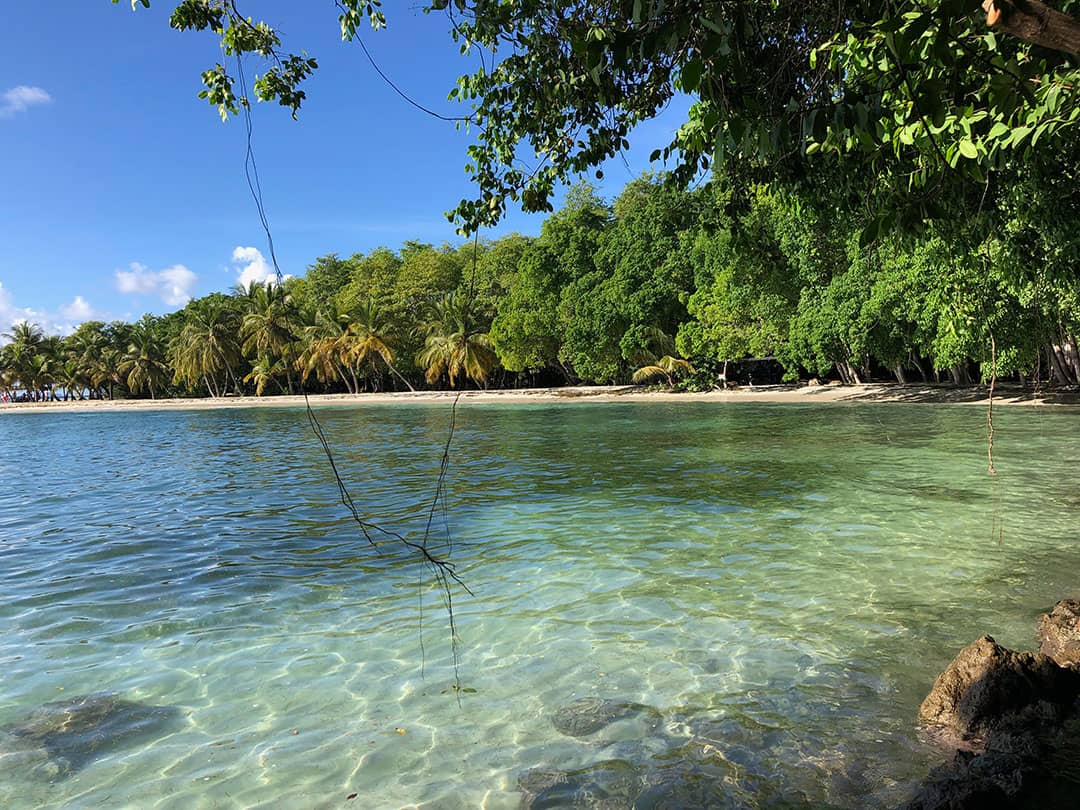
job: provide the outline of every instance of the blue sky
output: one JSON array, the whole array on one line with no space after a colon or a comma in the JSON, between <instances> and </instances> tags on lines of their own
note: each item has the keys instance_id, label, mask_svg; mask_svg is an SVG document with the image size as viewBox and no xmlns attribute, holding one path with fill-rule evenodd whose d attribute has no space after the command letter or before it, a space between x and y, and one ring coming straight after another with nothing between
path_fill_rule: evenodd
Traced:
<instances>
[{"instance_id":1,"label":"blue sky","mask_svg":"<svg viewBox=\"0 0 1080 810\"><path fill-rule=\"evenodd\" d=\"M174 310L187 300L265 273L265 239L243 177L244 133L240 119L222 124L215 111L197 97L200 72L221 59L211 36L173 32L168 26L169 0L153 0L151 9L132 13L128 0L60 0L48 3L9 3L0 45L0 332L21 318L39 322L52 332L65 332L86 318L131 318ZM255 106L255 148L281 270L299 276L317 256L333 252L346 255L418 239L435 243L459 241L443 213L471 191L463 169L469 136L406 105L372 70L359 47L340 42L334 6L329 0L302 4L319 10L302 14L293 0L260 0L249 8L280 28L287 46L304 49L320 60L298 123L278 106ZM427 106L453 114L463 112L445 100L457 75L475 69L475 59L461 58L441 15L422 15L415 6L388 4L389 30L363 35L374 57L396 83ZM667 143L686 112L684 104L634 131L629 153L605 167L604 195L614 196L629 179L647 169L650 150ZM512 211L498 230L481 234L538 233L542 218Z\"/></svg>"}]
</instances>

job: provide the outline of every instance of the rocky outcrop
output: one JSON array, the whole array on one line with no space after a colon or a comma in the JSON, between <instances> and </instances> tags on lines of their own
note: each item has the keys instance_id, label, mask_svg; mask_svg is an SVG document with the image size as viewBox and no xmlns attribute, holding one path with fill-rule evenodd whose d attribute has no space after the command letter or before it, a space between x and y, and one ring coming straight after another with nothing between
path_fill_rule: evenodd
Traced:
<instances>
[{"instance_id":1,"label":"rocky outcrop","mask_svg":"<svg viewBox=\"0 0 1080 810\"><path fill-rule=\"evenodd\" d=\"M963 649L936 680L930 693L920 706L918 718L921 724L944 745L963 750L982 750L990 736L997 731L1014 731L1032 724L1055 723L1060 721L1080 692L1080 674L1062 667L1046 655L1011 651L997 644L991 636L984 636Z\"/></svg>"},{"instance_id":2,"label":"rocky outcrop","mask_svg":"<svg viewBox=\"0 0 1080 810\"><path fill-rule=\"evenodd\" d=\"M986 635L963 649L937 679L919 711L919 723L936 742L956 751L952 759L932 772L905 810L993 810L1013 807L1054 777L1054 756L1067 742L1063 724L1076 714L1077 698L1080 694L1080 671L1061 666L1047 654L1018 652L1004 648Z\"/></svg>"},{"instance_id":3,"label":"rocky outcrop","mask_svg":"<svg viewBox=\"0 0 1080 810\"><path fill-rule=\"evenodd\" d=\"M1038 635L1041 641L1040 652L1054 660L1060 666L1080 670L1080 600L1067 599L1058 602L1050 612L1041 616L1038 629Z\"/></svg>"}]
</instances>

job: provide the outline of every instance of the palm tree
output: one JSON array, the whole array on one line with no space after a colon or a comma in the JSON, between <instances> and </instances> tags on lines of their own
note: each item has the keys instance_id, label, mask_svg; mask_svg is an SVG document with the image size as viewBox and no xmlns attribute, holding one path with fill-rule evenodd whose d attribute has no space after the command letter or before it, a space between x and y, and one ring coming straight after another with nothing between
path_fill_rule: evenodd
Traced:
<instances>
[{"instance_id":1,"label":"palm tree","mask_svg":"<svg viewBox=\"0 0 1080 810\"><path fill-rule=\"evenodd\" d=\"M341 340L343 355L351 368L359 369L368 364L372 372L377 372L377 360L380 360L387 366L388 370L400 379L411 391L415 390L409 382L393 365L394 354L388 334L388 329L380 309L373 298L366 302L358 304L352 314L353 318Z\"/></svg>"},{"instance_id":2,"label":"palm tree","mask_svg":"<svg viewBox=\"0 0 1080 810\"><path fill-rule=\"evenodd\" d=\"M64 348L67 361L74 365L75 377L64 382L65 390L71 383L78 382L80 395L83 389L87 389L91 398L96 394L101 395L100 384L94 381L96 371L101 362L104 352L109 348L109 340L103 330L105 325L100 322L86 322L64 341Z\"/></svg>"},{"instance_id":3,"label":"palm tree","mask_svg":"<svg viewBox=\"0 0 1080 810\"><path fill-rule=\"evenodd\" d=\"M216 297L203 299L192 303L185 312L184 326L169 345L169 358L174 370L174 381L184 383L193 389L204 383L211 396L220 396L227 391L230 379L238 389L234 369L240 361L241 354L238 334L241 321L238 310L228 301Z\"/></svg>"},{"instance_id":4,"label":"palm tree","mask_svg":"<svg viewBox=\"0 0 1080 810\"><path fill-rule=\"evenodd\" d=\"M695 370L689 361L669 355L665 355L652 363L642 366L634 372L631 379L634 384L642 384L661 377L665 378L668 387L672 387L674 383L674 377L686 374L695 374Z\"/></svg>"},{"instance_id":5,"label":"palm tree","mask_svg":"<svg viewBox=\"0 0 1080 810\"><path fill-rule=\"evenodd\" d=\"M78 361L69 357L61 361L57 376L57 381L64 390L64 401L70 400L73 396L81 400L85 398L84 392L87 388L86 378Z\"/></svg>"},{"instance_id":6,"label":"palm tree","mask_svg":"<svg viewBox=\"0 0 1080 810\"><path fill-rule=\"evenodd\" d=\"M40 326L26 321L22 321L13 325L11 332L0 335L9 342L6 347L7 361L7 373L13 387L17 381L22 388L36 398L39 387L38 374L43 370L36 359L45 349L45 335Z\"/></svg>"},{"instance_id":7,"label":"palm tree","mask_svg":"<svg viewBox=\"0 0 1080 810\"><path fill-rule=\"evenodd\" d=\"M13 324L11 332L0 335L14 346L16 351L35 351L41 347L45 340L44 332L40 326L26 321L22 321Z\"/></svg>"},{"instance_id":8,"label":"palm tree","mask_svg":"<svg viewBox=\"0 0 1080 810\"><path fill-rule=\"evenodd\" d=\"M262 356L251 367L250 371L243 379L244 382L254 382L256 387L256 396L262 396L266 386L271 382L276 381L277 375L281 372L282 368L280 363L272 361L268 356Z\"/></svg>"},{"instance_id":9,"label":"palm tree","mask_svg":"<svg viewBox=\"0 0 1080 810\"><path fill-rule=\"evenodd\" d=\"M0 389L9 401L13 399L17 382L17 374L15 369L13 353L11 349L12 344L8 343L0 346Z\"/></svg>"},{"instance_id":10,"label":"palm tree","mask_svg":"<svg viewBox=\"0 0 1080 810\"><path fill-rule=\"evenodd\" d=\"M118 367L118 371L133 394L140 394L144 389L149 392L151 399L155 399L155 390L160 390L168 377L169 368L165 360L165 351L161 339L156 333L151 316L145 316L132 329L131 342Z\"/></svg>"},{"instance_id":11,"label":"palm tree","mask_svg":"<svg viewBox=\"0 0 1080 810\"><path fill-rule=\"evenodd\" d=\"M340 314L333 303L329 303L326 308L317 312L304 327L302 344L304 348L297 354L296 367L301 373L304 382L314 373L319 381L325 384L337 379L341 379L349 393L355 393L356 381L354 374L351 382L346 370L341 341L347 327L347 319Z\"/></svg>"},{"instance_id":12,"label":"palm tree","mask_svg":"<svg viewBox=\"0 0 1080 810\"><path fill-rule=\"evenodd\" d=\"M123 384L125 380L120 368L125 354L115 347L108 346L102 350L99 357L95 358L89 367L90 379L94 387L98 389L100 394L104 394L106 384L109 400L114 398L114 385Z\"/></svg>"},{"instance_id":13,"label":"palm tree","mask_svg":"<svg viewBox=\"0 0 1080 810\"><path fill-rule=\"evenodd\" d=\"M244 295L247 312L244 316L240 329L240 336L243 341L241 349L246 356L264 359L281 358L287 378L289 391L293 391L292 375L291 370L295 360L297 344L298 313L292 298L281 284L271 281L264 284L254 283L248 287Z\"/></svg>"},{"instance_id":14,"label":"palm tree","mask_svg":"<svg viewBox=\"0 0 1080 810\"><path fill-rule=\"evenodd\" d=\"M417 362L425 371L425 379L430 384L437 382L444 373L448 376L451 387L455 387L457 379L462 376L482 386L498 363L490 337L473 326L467 308L459 304L451 293L430 306L427 320L423 327L426 335L424 348L417 354Z\"/></svg>"},{"instance_id":15,"label":"palm tree","mask_svg":"<svg viewBox=\"0 0 1080 810\"><path fill-rule=\"evenodd\" d=\"M54 388L62 375L63 369L62 343L60 336L45 336L41 341L35 353L31 355L26 359L24 367L30 385L36 392L36 398L42 401L56 399Z\"/></svg>"}]
</instances>

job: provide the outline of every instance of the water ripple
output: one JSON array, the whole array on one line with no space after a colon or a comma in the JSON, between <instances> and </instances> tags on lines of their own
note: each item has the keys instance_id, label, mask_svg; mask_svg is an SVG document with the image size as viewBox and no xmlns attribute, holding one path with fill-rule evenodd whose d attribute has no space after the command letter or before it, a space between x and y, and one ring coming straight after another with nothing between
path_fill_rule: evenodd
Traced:
<instances>
[{"instance_id":1,"label":"water ripple","mask_svg":"<svg viewBox=\"0 0 1080 810\"><path fill-rule=\"evenodd\" d=\"M988 630L1005 643L1029 648L1036 613L1074 590L1079 570L1071 470L1079 444L1069 415L1012 411L999 416L998 477L985 476L982 414L969 409L920 407L647 405L463 406L450 466L448 507L433 542L451 554L476 599L457 594L458 659L455 667L441 595L418 560L391 544L372 550L342 512L333 480L300 412L274 409L77 415L5 414L0 423L6 487L0 493L0 653L0 807L337 807L355 792L366 807L517 807L517 774L533 768L569 770L616 758L644 768L688 744L712 745L741 776L731 797L765 808L796 794L813 803L859 808L898 801L935 758L913 735L914 709L938 671L959 646ZM322 410L344 476L364 514L415 538L423 533L449 412L444 406ZM91 760L75 778L35 779L5 763L2 728L57 697L102 692L181 710L183 724L161 736ZM584 738L565 737L550 724L553 712L583 696L654 706L662 719L656 727L621 726Z\"/></svg>"}]
</instances>

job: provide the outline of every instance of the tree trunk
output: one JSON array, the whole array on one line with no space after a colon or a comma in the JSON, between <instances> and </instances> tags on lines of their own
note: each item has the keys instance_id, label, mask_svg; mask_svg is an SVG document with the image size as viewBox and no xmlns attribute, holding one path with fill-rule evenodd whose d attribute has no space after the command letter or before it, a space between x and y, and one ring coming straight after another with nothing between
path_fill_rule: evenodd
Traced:
<instances>
[{"instance_id":1,"label":"tree trunk","mask_svg":"<svg viewBox=\"0 0 1080 810\"><path fill-rule=\"evenodd\" d=\"M1051 343L1048 348L1047 352L1050 363L1052 377L1053 381L1059 384L1069 384L1070 379L1063 362L1063 358L1060 347L1056 344Z\"/></svg>"},{"instance_id":2,"label":"tree trunk","mask_svg":"<svg viewBox=\"0 0 1080 810\"><path fill-rule=\"evenodd\" d=\"M401 375L393 365L388 363L388 367L392 373L398 377L408 388L410 392L415 392L415 389L403 375Z\"/></svg>"},{"instance_id":3,"label":"tree trunk","mask_svg":"<svg viewBox=\"0 0 1080 810\"><path fill-rule=\"evenodd\" d=\"M1057 51L1080 56L1080 22L1069 15L1051 8L1039 0L984 0L981 4L987 15L987 25L1024 41Z\"/></svg>"},{"instance_id":4,"label":"tree trunk","mask_svg":"<svg viewBox=\"0 0 1080 810\"><path fill-rule=\"evenodd\" d=\"M837 368L841 371L842 380L847 384L861 384L862 381L857 370L847 360L837 364Z\"/></svg>"},{"instance_id":5,"label":"tree trunk","mask_svg":"<svg viewBox=\"0 0 1080 810\"><path fill-rule=\"evenodd\" d=\"M225 389L223 393L227 393L228 379L231 379L234 387L234 391L238 394L240 393L240 383L238 382L230 363L224 360L227 373L227 378L225 384Z\"/></svg>"},{"instance_id":6,"label":"tree trunk","mask_svg":"<svg viewBox=\"0 0 1080 810\"><path fill-rule=\"evenodd\" d=\"M1063 353L1071 369L1074 380L1080 383L1080 351L1074 337L1070 335L1064 335L1062 343Z\"/></svg>"},{"instance_id":7,"label":"tree trunk","mask_svg":"<svg viewBox=\"0 0 1080 810\"><path fill-rule=\"evenodd\" d=\"M924 368L914 353L909 354L909 360L919 373L922 381L924 383L928 382L928 378Z\"/></svg>"},{"instance_id":8,"label":"tree trunk","mask_svg":"<svg viewBox=\"0 0 1080 810\"><path fill-rule=\"evenodd\" d=\"M906 384L906 380L902 364L897 363L893 370L899 384Z\"/></svg>"}]
</instances>

